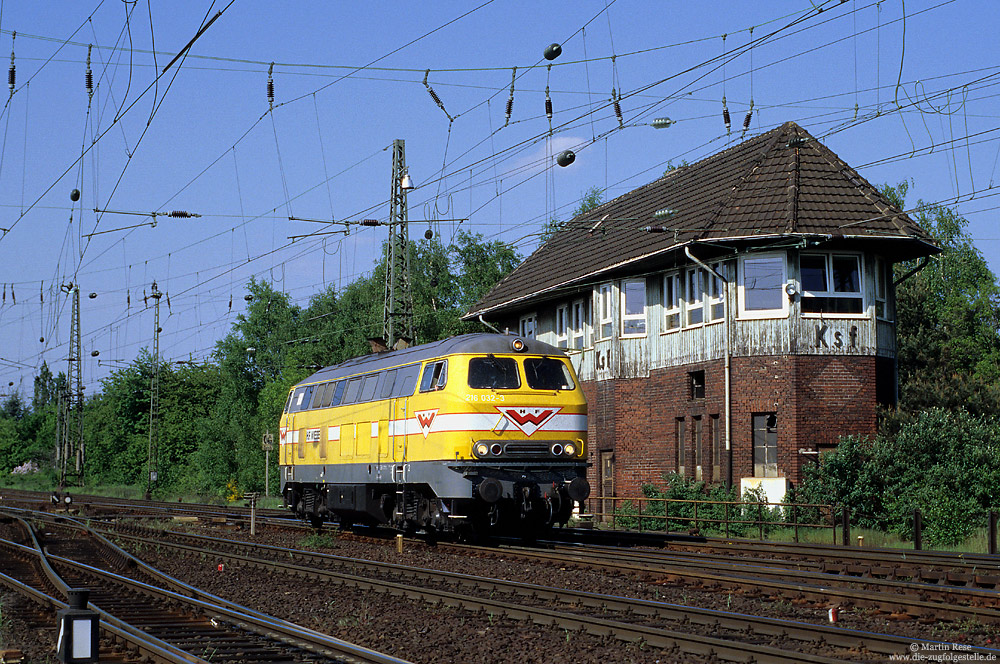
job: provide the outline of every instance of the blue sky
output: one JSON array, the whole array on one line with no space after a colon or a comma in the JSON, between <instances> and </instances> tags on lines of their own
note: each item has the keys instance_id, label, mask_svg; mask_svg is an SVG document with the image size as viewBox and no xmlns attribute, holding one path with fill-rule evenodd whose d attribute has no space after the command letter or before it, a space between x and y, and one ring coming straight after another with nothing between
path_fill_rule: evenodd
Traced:
<instances>
[{"instance_id":1,"label":"blue sky","mask_svg":"<svg viewBox=\"0 0 1000 664\"><path fill-rule=\"evenodd\" d=\"M668 165L704 158L739 140L751 98L754 104L747 137L794 119L876 185L913 179L908 205L922 199L957 206L995 273L1000 267L1000 233L995 227L1000 188L1000 119L995 98L1000 78L998 3L966 0L713 2L646 1L365 3L76 0L1 4L0 54L13 49L17 80L0 117L0 228L9 229L0 240L0 395L17 389L30 398L32 378L44 359L56 371L66 368L71 309L59 286L73 280L82 287L83 377L88 394L99 388L101 378L152 344L152 307L143 305L154 278L163 292L161 352L167 360L204 359L244 307L245 285L252 275L272 282L302 304L324 287L348 283L373 268L386 229L350 226L350 234L302 235L344 228L288 218L341 221L388 217L392 140L405 139L407 165L418 188L409 195L411 237L421 237L429 225L447 242L461 228L509 242L528 255L546 218L567 218L585 190L597 185L608 200L658 177ZM162 69L220 9L224 11L169 69ZM571 167L553 166L552 156L567 148L578 154ZM564 50L549 69L541 53L553 41ZM504 126L512 74L516 75L513 114ZM89 49L94 86L91 98L84 83ZM730 134L722 124L723 94L733 119ZM675 120L667 130L648 126L656 116ZM544 113L546 87L554 109L551 126ZM273 62L274 108L265 94ZM438 108L422 81L426 79L446 108ZM170 219L172 209L202 216ZM610 101L620 95L621 124Z\"/></svg>"}]
</instances>

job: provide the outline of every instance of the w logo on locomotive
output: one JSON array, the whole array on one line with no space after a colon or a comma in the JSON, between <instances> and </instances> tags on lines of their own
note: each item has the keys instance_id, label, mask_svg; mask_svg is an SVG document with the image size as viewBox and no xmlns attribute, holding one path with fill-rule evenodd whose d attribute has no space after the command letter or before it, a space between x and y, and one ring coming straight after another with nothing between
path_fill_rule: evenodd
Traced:
<instances>
[{"instance_id":1,"label":"w logo on locomotive","mask_svg":"<svg viewBox=\"0 0 1000 664\"><path fill-rule=\"evenodd\" d=\"M434 409L432 410L416 411L414 414L420 427L424 437L426 439L429 433L432 424L439 409Z\"/></svg>"},{"instance_id":2,"label":"w logo on locomotive","mask_svg":"<svg viewBox=\"0 0 1000 664\"><path fill-rule=\"evenodd\" d=\"M512 424L529 437L555 416L562 408L522 407L497 407L497 410L505 416Z\"/></svg>"}]
</instances>

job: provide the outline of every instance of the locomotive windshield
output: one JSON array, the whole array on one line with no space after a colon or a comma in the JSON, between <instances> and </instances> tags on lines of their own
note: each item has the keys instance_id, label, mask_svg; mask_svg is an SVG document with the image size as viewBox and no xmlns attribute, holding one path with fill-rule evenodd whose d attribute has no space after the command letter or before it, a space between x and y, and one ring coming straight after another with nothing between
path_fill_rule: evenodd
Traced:
<instances>
[{"instance_id":1,"label":"locomotive windshield","mask_svg":"<svg viewBox=\"0 0 1000 664\"><path fill-rule=\"evenodd\" d=\"M511 358L499 358L491 354L486 357L471 358L469 362L468 381L469 387L473 389L516 389L520 387L520 378L515 360Z\"/></svg>"},{"instance_id":2,"label":"locomotive windshield","mask_svg":"<svg viewBox=\"0 0 1000 664\"><path fill-rule=\"evenodd\" d=\"M575 386L568 367L559 360L551 358L525 358L524 363L525 373L528 386L533 389L544 390L572 390Z\"/></svg>"}]
</instances>

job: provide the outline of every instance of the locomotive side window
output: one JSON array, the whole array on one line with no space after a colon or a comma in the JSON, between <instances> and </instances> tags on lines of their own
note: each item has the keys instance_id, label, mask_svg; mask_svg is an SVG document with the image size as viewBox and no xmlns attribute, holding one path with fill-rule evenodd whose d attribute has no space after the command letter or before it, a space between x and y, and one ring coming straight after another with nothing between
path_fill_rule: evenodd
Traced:
<instances>
[{"instance_id":1,"label":"locomotive side window","mask_svg":"<svg viewBox=\"0 0 1000 664\"><path fill-rule=\"evenodd\" d=\"M322 384L314 386L313 395L309 409L315 409L320 407L324 393L325 393L326 384Z\"/></svg>"},{"instance_id":2,"label":"locomotive side window","mask_svg":"<svg viewBox=\"0 0 1000 664\"><path fill-rule=\"evenodd\" d=\"M360 395L359 401L364 402L371 401L375 394L377 386L381 373L372 373L364 376L364 380Z\"/></svg>"},{"instance_id":3,"label":"locomotive side window","mask_svg":"<svg viewBox=\"0 0 1000 664\"><path fill-rule=\"evenodd\" d=\"M383 399L388 398L391 396L397 374L397 369L390 369L385 372L385 376L380 393L380 397Z\"/></svg>"},{"instance_id":4,"label":"locomotive side window","mask_svg":"<svg viewBox=\"0 0 1000 664\"><path fill-rule=\"evenodd\" d=\"M470 359L469 363L468 380L469 387L475 389L515 389L520 387L520 378L517 368L517 362L512 358L499 358L491 354L486 357L478 357Z\"/></svg>"},{"instance_id":5,"label":"locomotive side window","mask_svg":"<svg viewBox=\"0 0 1000 664\"><path fill-rule=\"evenodd\" d=\"M443 389L447 382L447 360L442 360L428 364L425 368L420 387L420 392L434 391Z\"/></svg>"},{"instance_id":6,"label":"locomotive side window","mask_svg":"<svg viewBox=\"0 0 1000 664\"><path fill-rule=\"evenodd\" d=\"M336 383L331 403L330 406L336 406L341 404L347 383L344 379Z\"/></svg>"},{"instance_id":7,"label":"locomotive side window","mask_svg":"<svg viewBox=\"0 0 1000 664\"><path fill-rule=\"evenodd\" d=\"M410 396L413 394L420 368L420 364L412 364L399 368L394 387L391 397L401 397Z\"/></svg>"},{"instance_id":8,"label":"locomotive side window","mask_svg":"<svg viewBox=\"0 0 1000 664\"><path fill-rule=\"evenodd\" d=\"M289 394L285 404L284 411L285 413L289 412L292 401L292 398L294 394L294 391L289 391Z\"/></svg>"},{"instance_id":9,"label":"locomotive side window","mask_svg":"<svg viewBox=\"0 0 1000 664\"><path fill-rule=\"evenodd\" d=\"M568 368L564 363L559 360L551 358L525 358L524 367L527 384L531 389L546 390L572 390L575 386Z\"/></svg>"},{"instance_id":10,"label":"locomotive side window","mask_svg":"<svg viewBox=\"0 0 1000 664\"><path fill-rule=\"evenodd\" d=\"M330 406L336 385L335 382L332 381L326 384L320 404L320 408L326 408Z\"/></svg>"},{"instance_id":11,"label":"locomotive side window","mask_svg":"<svg viewBox=\"0 0 1000 664\"><path fill-rule=\"evenodd\" d=\"M360 390L363 377L356 377L347 381L347 386L342 403L345 405L355 403Z\"/></svg>"}]
</instances>

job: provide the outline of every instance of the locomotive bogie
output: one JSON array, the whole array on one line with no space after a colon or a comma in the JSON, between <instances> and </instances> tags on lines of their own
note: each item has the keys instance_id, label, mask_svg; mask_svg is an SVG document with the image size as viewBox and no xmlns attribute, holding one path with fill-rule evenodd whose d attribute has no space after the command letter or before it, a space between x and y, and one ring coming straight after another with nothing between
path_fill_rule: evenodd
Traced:
<instances>
[{"instance_id":1,"label":"locomotive bogie","mask_svg":"<svg viewBox=\"0 0 1000 664\"><path fill-rule=\"evenodd\" d=\"M471 524L494 526L501 521L547 525L567 520L574 504L585 500L590 491L585 478L587 461L586 404L572 368L562 351L538 342L482 334L457 337L440 342L361 358L321 371L292 388L280 424L282 487L288 506L313 520L336 515L343 521L368 521L403 528L418 526L451 531Z\"/></svg>"}]
</instances>

